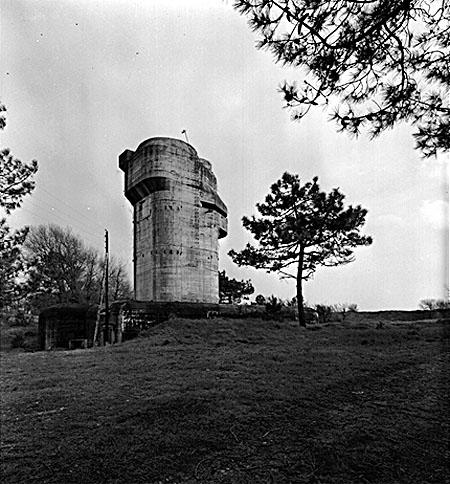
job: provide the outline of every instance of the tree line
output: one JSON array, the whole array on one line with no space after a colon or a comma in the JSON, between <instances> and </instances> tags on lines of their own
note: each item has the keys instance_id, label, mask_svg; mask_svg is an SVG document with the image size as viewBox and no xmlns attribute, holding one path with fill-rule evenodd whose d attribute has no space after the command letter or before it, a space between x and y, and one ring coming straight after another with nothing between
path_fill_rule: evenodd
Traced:
<instances>
[{"instance_id":1,"label":"tree line","mask_svg":"<svg viewBox=\"0 0 450 484\"><path fill-rule=\"evenodd\" d=\"M56 225L41 225L27 229L27 236L21 244L20 251L16 248L14 259L8 280L3 279L0 291L0 308L6 309L16 307L36 311L44 307L56 304L67 304L76 303L92 305L99 303L104 281L104 257L96 250L86 245L81 238L74 234L70 228L63 228ZM132 297L132 290L124 264L115 257L111 257L109 263L109 289L108 293L110 301Z\"/></svg>"},{"instance_id":2,"label":"tree line","mask_svg":"<svg viewBox=\"0 0 450 484\"><path fill-rule=\"evenodd\" d=\"M34 308L64 303L98 304L103 286L105 264L104 257L97 251L85 245L83 241L68 228L62 228L55 225L41 226L31 229L24 245L24 255L27 272L26 279L22 286L28 300ZM108 282L109 289L108 294L110 301L132 297L131 287L124 264L116 258L111 257L109 261Z\"/></svg>"}]
</instances>

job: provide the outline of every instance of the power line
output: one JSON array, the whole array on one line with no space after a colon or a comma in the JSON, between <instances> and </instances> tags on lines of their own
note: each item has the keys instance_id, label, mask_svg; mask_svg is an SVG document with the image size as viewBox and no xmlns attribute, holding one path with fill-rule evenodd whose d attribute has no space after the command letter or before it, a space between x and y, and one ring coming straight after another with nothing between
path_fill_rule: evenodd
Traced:
<instances>
[{"instance_id":1,"label":"power line","mask_svg":"<svg viewBox=\"0 0 450 484\"><path fill-rule=\"evenodd\" d=\"M54 217L64 224L68 226L72 226L79 232L83 233L85 238L88 239L92 243L98 245L99 241L102 237L100 234L94 233L86 230L84 223L80 222L77 223L70 219L69 220L52 210L51 212L44 207L35 204L34 207L35 208L43 211L43 213L49 217ZM115 243L113 245L115 246L117 251L129 252L132 250L130 246L123 245ZM42 217L42 214L22 206L19 208L37 217Z\"/></svg>"},{"instance_id":2,"label":"power line","mask_svg":"<svg viewBox=\"0 0 450 484\"><path fill-rule=\"evenodd\" d=\"M65 205L73 211L74 211L83 217L86 217L87 214L82 212L77 209L72 205L61 199L44 188L40 186L39 189L43 191L51 197L56 200ZM99 228L103 229L102 225L92 219L91 219L94 224Z\"/></svg>"},{"instance_id":3,"label":"power line","mask_svg":"<svg viewBox=\"0 0 450 484\"><path fill-rule=\"evenodd\" d=\"M44 192L48 193L51 197L67 206L70 209L75 211L80 217L74 217L73 214L63 211L61 207L54 207L51 203L51 201L45 200L38 200L44 203L50 207L52 211L57 210L65 216L70 217L71 222L73 218L76 220L84 227L86 226L86 221L91 222L97 227L103 231L103 226L92 218L87 218L87 214L80 211L63 200L47 191L48 190L43 189ZM124 251L130 249L124 245L114 244ZM125 207L129 213L133 214L133 213L130 207ZM32 202L36 202L36 197L32 197ZM94 235L91 230L91 235ZM99 237L96 234L95 237Z\"/></svg>"},{"instance_id":4,"label":"power line","mask_svg":"<svg viewBox=\"0 0 450 484\"><path fill-rule=\"evenodd\" d=\"M99 235L94 235L84 230L77 227L76 226L77 232L82 232L88 240L89 238L92 243L94 241L93 236L95 239L95 244L98 245L99 241L103 238ZM24 207L20 207L20 209L31 214L32 215L40 217L43 215L36 212ZM63 219L57 214L52 213L51 216L59 218L64 224L67 224L67 221ZM71 226L70 222L68 225Z\"/></svg>"},{"instance_id":5,"label":"power line","mask_svg":"<svg viewBox=\"0 0 450 484\"><path fill-rule=\"evenodd\" d=\"M74 217L73 216L73 215L63 211L62 209L58 207L54 207L54 206L45 201L38 201L47 204L48 208L40 206L41 205L36 203L36 199L32 199L31 202L32 206L35 206L42 209L46 210L50 209L52 214L55 211L59 212L66 217L69 217L71 224L74 220L80 224L82 224L83 227L86 227L86 220L81 220L80 218ZM92 232L94 231L87 230L84 228L85 232L92 234L90 235L95 235L96 238L98 236Z\"/></svg>"}]
</instances>

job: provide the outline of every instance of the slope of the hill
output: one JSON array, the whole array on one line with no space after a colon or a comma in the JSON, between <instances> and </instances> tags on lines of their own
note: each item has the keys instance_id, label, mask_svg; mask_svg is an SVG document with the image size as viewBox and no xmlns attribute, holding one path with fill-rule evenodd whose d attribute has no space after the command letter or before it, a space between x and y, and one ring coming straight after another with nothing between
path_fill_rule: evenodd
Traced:
<instances>
[{"instance_id":1,"label":"slope of the hill","mask_svg":"<svg viewBox=\"0 0 450 484\"><path fill-rule=\"evenodd\" d=\"M305 331L286 323L251 320L188 321L177 319L153 328L146 337L114 347L66 352L8 353L1 355L2 441L2 482L9 483L288 483L449 483L449 323L442 322L387 323L379 330L374 322L332 324Z\"/></svg>"}]
</instances>

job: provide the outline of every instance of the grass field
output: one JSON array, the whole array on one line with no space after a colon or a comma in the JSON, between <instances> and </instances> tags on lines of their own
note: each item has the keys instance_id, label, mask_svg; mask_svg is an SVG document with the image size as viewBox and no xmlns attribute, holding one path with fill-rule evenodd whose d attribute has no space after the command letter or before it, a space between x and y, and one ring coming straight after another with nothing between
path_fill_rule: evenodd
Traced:
<instances>
[{"instance_id":1,"label":"grass field","mask_svg":"<svg viewBox=\"0 0 450 484\"><path fill-rule=\"evenodd\" d=\"M149 331L146 337L112 347L72 351L26 353L8 352L1 355L2 441L2 483L323 483L421 483L450 483L449 416L449 321L386 322L381 329L376 329L377 321L342 322L301 330L290 323L253 320L226 320L200 321L170 320Z\"/></svg>"}]
</instances>

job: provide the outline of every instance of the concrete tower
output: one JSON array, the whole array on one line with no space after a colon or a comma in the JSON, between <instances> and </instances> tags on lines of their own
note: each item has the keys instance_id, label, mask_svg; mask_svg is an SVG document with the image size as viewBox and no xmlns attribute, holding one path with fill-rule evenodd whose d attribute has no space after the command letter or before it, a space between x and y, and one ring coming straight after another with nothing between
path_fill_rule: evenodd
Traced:
<instances>
[{"instance_id":1,"label":"concrete tower","mask_svg":"<svg viewBox=\"0 0 450 484\"><path fill-rule=\"evenodd\" d=\"M125 150L119 157L119 167L125 172L125 196L134 206L134 278L135 298L140 301L218 303L218 239L227 236L227 209L217 193L217 181L209 162L198 157L196 149L181 140L157 137L142 142L135 151Z\"/></svg>"}]
</instances>

